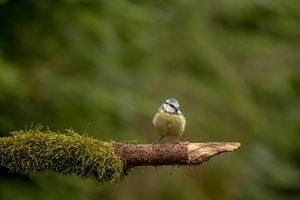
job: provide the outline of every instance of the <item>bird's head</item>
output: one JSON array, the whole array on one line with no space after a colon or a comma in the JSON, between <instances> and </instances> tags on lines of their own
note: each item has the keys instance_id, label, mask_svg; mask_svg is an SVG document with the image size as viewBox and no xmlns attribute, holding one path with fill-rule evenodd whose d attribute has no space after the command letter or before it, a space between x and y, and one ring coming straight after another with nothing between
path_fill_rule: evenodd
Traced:
<instances>
[{"instance_id":1,"label":"bird's head","mask_svg":"<svg viewBox=\"0 0 300 200\"><path fill-rule=\"evenodd\" d=\"M166 112L172 114L181 114L179 103L176 99L172 98L169 99L168 99L162 104L161 108Z\"/></svg>"}]
</instances>

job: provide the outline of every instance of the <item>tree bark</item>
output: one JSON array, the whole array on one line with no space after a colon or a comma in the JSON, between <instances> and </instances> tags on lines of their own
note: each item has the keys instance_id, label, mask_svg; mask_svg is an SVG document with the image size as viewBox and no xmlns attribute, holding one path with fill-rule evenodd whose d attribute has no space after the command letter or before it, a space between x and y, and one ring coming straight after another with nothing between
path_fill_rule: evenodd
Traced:
<instances>
[{"instance_id":1,"label":"tree bark","mask_svg":"<svg viewBox=\"0 0 300 200\"><path fill-rule=\"evenodd\" d=\"M234 150L240 147L240 143L236 142L217 142L199 143L179 142L181 143L165 144L138 144L118 143L114 143L113 146L115 152L123 158L126 165L126 168L130 168L138 166L145 166L178 165L197 165L207 161L212 157L218 154L225 152L229 152Z\"/></svg>"}]
</instances>

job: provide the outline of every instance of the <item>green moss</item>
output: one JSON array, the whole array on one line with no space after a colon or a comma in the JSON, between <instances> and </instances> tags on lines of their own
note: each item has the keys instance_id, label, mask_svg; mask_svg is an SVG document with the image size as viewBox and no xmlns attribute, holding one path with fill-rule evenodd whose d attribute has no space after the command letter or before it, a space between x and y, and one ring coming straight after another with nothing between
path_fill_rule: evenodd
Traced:
<instances>
[{"instance_id":1,"label":"green moss","mask_svg":"<svg viewBox=\"0 0 300 200\"><path fill-rule=\"evenodd\" d=\"M12 136L0 138L0 165L6 167L13 172L19 172L27 174L32 174L38 172L55 172L61 175L76 175L85 178L91 179L98 183L102 184L106 182L115 182L120 180L123 175L123 163L121 158L114 153L111 143L102 141L86 136L80 135L69 129L66 134L61 134L50 131L41 131L41 128L35 128L27 131L15 131Z\"/></svg>"}]
</instances>

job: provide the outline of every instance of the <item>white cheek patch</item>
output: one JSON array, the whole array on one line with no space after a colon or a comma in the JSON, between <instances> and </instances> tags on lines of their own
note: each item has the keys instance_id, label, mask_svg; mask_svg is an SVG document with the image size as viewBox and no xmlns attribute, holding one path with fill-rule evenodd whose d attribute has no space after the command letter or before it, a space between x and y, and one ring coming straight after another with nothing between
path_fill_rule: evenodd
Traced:
<instances>
[{"instance_id":1,"label":"white cheek patch","mask_svg":"<svg viewBox=\"0 0 300 200\"><path fill-rule=\"evenodd\" d=\"M166 112L171 113L176 113L176 110L174 108L167 104L163 104L163 107Z\"/></svg>"}]
</instances>

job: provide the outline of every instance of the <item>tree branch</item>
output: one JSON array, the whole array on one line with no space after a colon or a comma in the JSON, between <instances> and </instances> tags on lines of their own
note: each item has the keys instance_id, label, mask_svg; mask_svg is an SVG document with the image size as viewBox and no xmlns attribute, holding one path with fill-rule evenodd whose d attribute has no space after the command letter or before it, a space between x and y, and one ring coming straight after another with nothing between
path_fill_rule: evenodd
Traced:
<instances>
[{"instance_id":1,"label":"tree branch","mask_svg":"<svg viewBox=\"0 0 300 200\"><path fill-rule=\"evenodd\" d=\"M113 145L115 152L124 158L126 168L130 168L138 166L150 166L173 165L181 165L200 164L207 161L212 157L220 153L233 151L239 147L241 143L235 142L219 142L197 143L182 142L177 144L137 144L115 143Z\"/></svg>"},{"instance_id":2,"label":"tree branch","mask_svg":"<svg viewBox=\"0 0 300 200\"><path fill-rule=\"evenodd\" d=\"M83 178L91 179L98 183L113 182L120 181L128 171L127 170L133 167L139 166L182 165L200 164L203 162L220 153L232 151L240 146L240 143L224 142L196 143L182 142L178 144L132 144L124 143L106 142L87 136L80 135L71 130L64 134L59 134L48 130L42 131L40 126L31 130L21 131L16 131L12 136L0 138L0 166L8 168L11 172L19 172L27 174L32 174L38 172L46 172L50 171L63 175L76 175Z\"/></svg>"}]
</instances>

